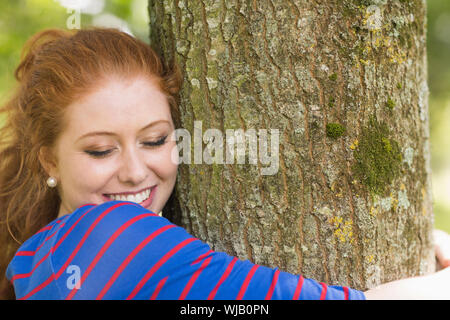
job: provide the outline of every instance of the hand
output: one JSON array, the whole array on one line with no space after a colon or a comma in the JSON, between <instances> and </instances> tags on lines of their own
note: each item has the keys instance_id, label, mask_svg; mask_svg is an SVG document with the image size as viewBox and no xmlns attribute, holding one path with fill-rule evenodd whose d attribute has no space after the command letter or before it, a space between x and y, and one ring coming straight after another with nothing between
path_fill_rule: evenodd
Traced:
<instances>
[{"instance_id":1,"label":"hand","mask_svg":"<svg viewBox=\"0 0 450 320\"><path fill-rule=\"evenodd\" d=\"M439 270L446 268L450 266L450 235L443 231L435 229L433 232L433 234L435 245L435 252L437 263L436 269Z\"/></svg>"},{"instance_id":2,"label":"hand","mask_svg":"<svg viewBox=\"0 0 450 320\"><path fill-rule=\"evenodd\" d=\"M450 283L450 268L446 268L435 273L424 276L403 279L383 284L377 287L364 292L365 296L367 300L446 300L450 300L450 290L446 284Z\"/></svg>"},{"instance_id":3,"label":"hand","mask_svg":"<svg viewBox=\"0 0 450 320\"><path fill-rule=\"evenodd\" d=\"M367 299L427 299L441 299L450 300L450 291L444 283L450 283L450 254L450 235L443 231L434 229L433 234L435 245L435 249L437 264L437 268L438 272L424 276L403 279L383 284L377 287L364 292Z\"/></svg>"}]
</instances>

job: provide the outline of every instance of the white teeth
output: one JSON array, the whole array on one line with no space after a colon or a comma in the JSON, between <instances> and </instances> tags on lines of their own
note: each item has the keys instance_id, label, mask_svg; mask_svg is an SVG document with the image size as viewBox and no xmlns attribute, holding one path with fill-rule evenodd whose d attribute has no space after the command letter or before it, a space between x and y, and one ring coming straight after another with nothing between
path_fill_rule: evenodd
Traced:
<instances>
[{"instance_id":1,"label":"white teeth","mask_svg":"<svg viewBox=\"0 0 450 320\"><path fill-rule=\"evenodd\" d=\"M114 200L124 201L128 201L132 202L141 203L149 197L151 190L152 189L148 189L136 195L110 195L108 196Z\"/></svg>"}]
</instances>

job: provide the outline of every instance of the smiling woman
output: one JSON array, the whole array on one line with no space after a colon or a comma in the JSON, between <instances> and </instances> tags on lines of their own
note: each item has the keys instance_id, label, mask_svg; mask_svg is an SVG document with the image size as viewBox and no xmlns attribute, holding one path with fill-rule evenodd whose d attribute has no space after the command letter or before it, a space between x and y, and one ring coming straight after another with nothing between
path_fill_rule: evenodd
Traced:
<instances>
[{"instance_id":1,"label":"smiling woman","mask_svg":"<svg viewBox=\"0 0 450 320\"><path fill-rule=\"evenodd\" d=\"M2 297L13 297L11 287L3 277L7 265L20 245L41 228L59 216L67 214L87 203L100 204L113 199L131 200L154 212L160 212L171 194L176 180L177 165L167 160L174 143L170 136L178 125L177 95L181 82L181 75L176 67L167 67L149 46L129 35L114 29L100 28L92 28L76 31L50 29L38 33L28 40L23 50L21 62L14 73L19 83L14 94L1 110L7 121L0 133L1 144L0 155L0 251L3 255L0 264ZM50 176L53 184L45 184Z\"/></svg>"}]
</instances>

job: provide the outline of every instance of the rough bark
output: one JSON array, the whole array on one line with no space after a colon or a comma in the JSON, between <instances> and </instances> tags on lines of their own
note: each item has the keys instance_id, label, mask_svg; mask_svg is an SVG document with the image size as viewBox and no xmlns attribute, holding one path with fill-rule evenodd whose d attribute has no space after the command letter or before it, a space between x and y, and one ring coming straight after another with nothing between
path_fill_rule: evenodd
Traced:
<instances>
[{"instance_id":1,"label":"rough bark","mask_svg":"<svg viewBox=\"0 0 450 320\"><path fill-rule=\"evenodd\" d=\"M184 83L181 95L181 124L194 135L194 120L202 121L202 129L216 128L225 134L225 129L280 129L279 169L276 175L261 175L262 164L193 164L180 166L177 191L183 226L217 250L262 264L332 284L346 285L358 289L366 289L388 281L428 273L434 269L431 232L433 223L430 181L427 86L425 0L403 1L307 0L149 0L151 43L168 62L175 59L184 72Z\"/></svg>"}]
</instances>

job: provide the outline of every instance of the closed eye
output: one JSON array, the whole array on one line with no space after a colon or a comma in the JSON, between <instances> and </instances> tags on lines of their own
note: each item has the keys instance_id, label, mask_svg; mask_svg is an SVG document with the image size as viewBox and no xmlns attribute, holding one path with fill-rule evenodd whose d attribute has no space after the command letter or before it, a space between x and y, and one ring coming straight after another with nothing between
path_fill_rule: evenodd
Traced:
<instances>
[{"instance_id":1,"label":"closed eye","mask_svg":"<svg viewBox=\"0 0 450 320\"><path fill-rule=\"evenodd\" d=\"M106 156L114 150L112 149L108 149L110 150L101 151L85 150L85 154L86 153L96 158L102 158Z\"/></svg>"},{"instance_id":2,"label":"closed eye","mask_svg":"<svg viewBox=\"0 0 450 320\"><path fill-rule=\"evenodd\" d=\"M105 157L113 151L115 149L109 149L103 151L85 150L84 152L90 155L95 158L103 158ZM150 147L155 147L163 145L165 143L168 136L167 135L162 138L156 141L151 141L143 142L143 145Z\"/></svg>"},{"instance_id":3,"label":"closed eye","mask_svg":"<svg viewBox=\"0 0 450 320\"><path fill-rule=\"evenodd\" d=\"M167 135L162 138L156 141L150 141L144 142L142 143L146 146L150 146L151 147L163 145L166 141Z\"/></svg>"}]
</instances>

